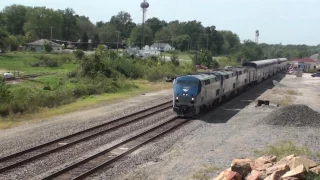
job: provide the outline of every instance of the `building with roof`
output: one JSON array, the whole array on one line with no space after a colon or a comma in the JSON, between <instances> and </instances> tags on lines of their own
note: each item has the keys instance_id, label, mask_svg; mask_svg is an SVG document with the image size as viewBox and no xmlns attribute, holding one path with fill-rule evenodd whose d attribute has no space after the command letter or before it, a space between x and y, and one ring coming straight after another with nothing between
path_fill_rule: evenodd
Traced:
<instances>
[{"instance_id":1,"label":"building with roof","mask_svg":"<svg viewBox=\"0 0 320 180\"><path fill-rule=\"evenodd\" d=\"M175 50L176 49L169 44L167 43L155 43L151 45L150 48L150 49L154 50L158 50L162 52L171 51Z\"/></svg>"},{"instance_id":2,"label":"building with roof","mask_svg":"<svg viewBox=\"0 0 320 180\"><path fill-rule=\"evenodd\" d=\"M52 52L55 53L61 53L62 51L62 45L59 44L48 40L46 39L42 39L35 41L27 44L27 45L29 49L33 49L35 52L39 52L43 51L45 43L50 43L52 48Z\"/></svg>"},{"instance_id":3,"label":"building with roof","mask_svg":"<svg viewBox=\"0 0 320 180\"><path fill-rule=\"evenodd\" d=\"M160 51L153 49L152 50L149 46L145 46L141 51L140 48L136 47L131 47L124 50L124 53L132 57L136 57L147 58L153 56L160 56Z\"/></svg>"},{"instance_id":4,"label":"building with roof","mask_svg":"<svg viewBox=\"0 0 320 180\"><path fill-rule=\"evenodd\" d=\"M315 54L309 57L317 61L317 64L320 65L320 58L319 54Z\"/></svg>"},{"instance_id":5,"label":"building with roof","mask_svg":"<svg viewBox=\"0 0 320 180\"><path fill-rule=\"evenodd\" d=\"M309 57L305 58L299 59L295 59L290 62L292 68L296 68L303 69L305 71L307 71L317 69L317 61Z\"/></svg>"}]
</instances>

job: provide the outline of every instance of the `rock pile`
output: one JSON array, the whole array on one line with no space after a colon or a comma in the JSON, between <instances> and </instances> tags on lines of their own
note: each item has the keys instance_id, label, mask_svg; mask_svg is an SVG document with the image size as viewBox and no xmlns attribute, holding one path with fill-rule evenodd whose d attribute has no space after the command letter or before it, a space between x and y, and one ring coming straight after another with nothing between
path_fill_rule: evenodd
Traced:
<instances>
[{"instance_id":1,"label":"rock pile","mask_svg":"<svg viewBox=\"0 0 320 180\"><path fill-rule=\"evenodd\" d=\"M291 155L284 158L277 162L277 158L274 156L266 156L260 157L256 160L246 159L235 159L232 163L230 168L220 173L218 177L217 177L212 180L299 180L306 179L306 172L311 172L320 177L320 167L317 163L313 161L299 156L297 158L295 155Z\"/></svg>"},{"instance_id":2,"label":"rock pile","mask_svg":"<svg viewBox=\"0 0 320 180\"><path fill-rule=\"evenodd\" d=\"M296 127L303 126L320 127L320 113L317 112L305 105L290 105L288 106L282 107L278 109L273 112L268 116L264 118L263 118L261 123L270 125L287 126L292 126Z\"/></svg>"}]
</instances>

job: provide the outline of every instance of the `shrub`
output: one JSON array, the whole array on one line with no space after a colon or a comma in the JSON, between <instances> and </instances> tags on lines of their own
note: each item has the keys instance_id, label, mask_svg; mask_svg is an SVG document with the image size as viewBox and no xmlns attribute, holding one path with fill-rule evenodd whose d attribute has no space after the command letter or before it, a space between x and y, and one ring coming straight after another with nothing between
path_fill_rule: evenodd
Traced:
<instances>
[{"instance_id":1,"label":"shrub","mask_svg":"<svg viewBox=\"0 0 320 180\"><path fill-rule=\"evenodd\" d=\"M72 62L73 59L69 56L71 55L61 55L60 57L60 61L63 63L68 63Z\"/></svg>"},{"instance_id":2,"label":"shrub","mask_svg":"<svg viewBox=\"0 0 320 180\"><path fill-rule=\"evenodd\" d=\"M8 38L7 36L6 42L7 40L7 45L11 46L11 51L17 51L19 47L19 43L17 37L12 35L11 34Z\"/></svg>"},{"instance_id":3,"label":"shrub","mask_svg":"<svg viewBox=\"0 0 320 180\"><path fill-rule=\"evenodd\" d=\"M50 52L52 51L52 47L51 42L46 42L45 40L44 47L45 52L51 53Z\"/></svg>"},{"instance_id":4,"label":"shrub","mask_svg":"<svg viewBox=\"0 0 320 180\"><path fill-rule=\"evenodd\" d=\"M132 63L132 61L125 59L120 59L116 62L115 69L121 73L126 77L135 79L143 77L144 73L144 66L139 63Z\"/></svg>"},{"instance_id":5,"label":"shrub","mask_svg":"<svg viewBox=\"0 0 320 180\"><path fill-rule=\"evenodd\" d=\"M149 58L153 61L157 61L156 62L160 59L156 56L152 56Z\"/></svg>"},{"instance_id":6,"label":"shrub","mask_svg":"<svg viewBox=\"0 0 320 180\"><path fill-rule=\"evenodd\" d=\"M39 55L41 56L36 56L34 57L39 58L40 61L35 62L31 63L31 66L34 67L49 67L53 68L54 67L58 67L59 65L59 61L58 63L59 59L58 56L52 55Z\"/></svg>"},{"instance_id":7,"label":"shrub","mask_svg":"<svg viewBox=\"0 0 320 180\"><path fill-rule=\"evenodd\" d=\"M83 58L85 54L84 53L82 50L77 50L72 53L74 53L76 58L80 60Z\"/></svg>"},{"instance_id":8,"label":"shrub","mask_svg":"<svg viewBox=\"0 0 320 180\"><path fill-rule=\"evenodd\" d=\"M9 86L6 84L5 79L4 80L1 76L0 78L0 104L4 103L9 102L12 98L11 92L9 90Z\"/></svg>"},{"instance_id":9,"label":"shrub","mask_svg":"<svg viewBox=\"0 0 320 180\"><path fill-rule=\"evenodd\" d=\"M49 85L45 85L47 86L44 86L43 90L52 90L50 86Z\"/></svg>"},{"instance_id":10,"label":"shrub","mask_svg":"<svg viewBox=\"0 0 320 180\"><path fill-rule=\"evenodd\" d=\"M147 79L150 81L156 81L160 80L165 77L167 76L165 71L162 70L164 69L158 68L153 68L151 69L150 69L147 75Z\"/></svg>"},{"instance_id":11,"label":"shrub","mask_svg":"<svg viewBox=\"0 0 320 180\"><path fill-rule=\"evenodd\" d=\"M176 53L172 53L172 54L171 58L170 56L172 64L175 66L179 66L180 62L179 63L179 59Z\"/></svg>"},{"instance_id":12,"label":"shrub","mask_svg":"<svg viewBox=\"0 0 320 180\"><path fill-rule=\"evenodd\" d=\"M57 61L55 60L42 60L44 61L35 62L30 65L33 67L52 67L50 68L58 67L59 65Z\"/></svg>"}]
</instances>

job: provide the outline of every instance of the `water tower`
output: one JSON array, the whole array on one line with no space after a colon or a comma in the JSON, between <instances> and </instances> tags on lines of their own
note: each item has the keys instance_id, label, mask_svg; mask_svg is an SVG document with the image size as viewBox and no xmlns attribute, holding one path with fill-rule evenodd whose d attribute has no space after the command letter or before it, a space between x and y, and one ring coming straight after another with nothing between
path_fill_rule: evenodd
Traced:
<instances>
[{"instance_id":1,"label":"water tower","mask_svg":"<svg viewBox=\"0 0 320 180\"><path fill-rule=\"evenodd\" d=\"M140 4L141 9L142 7L143 15L142 24L142 28L141 37L142 35L141 42L141 48L140 46L141 50L144 46L145 41L144 30L145 26L144 28L145 24L146 12L149 7L149 3L145 0Z\"/></svg>"},{"instance_id":2,"label":"water tower","mask_svg":"<svg viewBox=\"0 0 320 180\"><path fill-rule=\"evenodd\" d=\"M255 35L255 41L258 45L259 41L259 30L256 30Z\"/></svg>"}]
</instances>

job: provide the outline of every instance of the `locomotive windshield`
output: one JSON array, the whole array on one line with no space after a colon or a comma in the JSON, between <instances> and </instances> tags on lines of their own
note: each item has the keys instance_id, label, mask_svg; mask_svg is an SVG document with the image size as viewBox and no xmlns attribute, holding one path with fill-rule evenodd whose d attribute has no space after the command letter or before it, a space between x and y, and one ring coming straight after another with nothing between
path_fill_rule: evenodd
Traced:
<instances>
[{"instance_id":1,"label":"locomotive windshield","mask_svg":"<svg viewBox=\"0 0 320 180\"><path fill-rule=\"evenodd\" d=\"M199 81L191 80L179 80L178 79L177 84L181 85L190 86L198 86L199 85Z\"/></svg>"},{"instance_id":2,"label":"locomotive windshield","mask_svg":"<svg viewBox=\"0 0 320 180\"><path fill-rule=\"evenodd\" d=\"M186 93L192 95L190 96L195 96L200 93L201 89L201 85L200 80L197 79L193 77L181 77L177 79L174 85L174 91L176 95L181 95Z\"/></svg>"}]
</instances>

